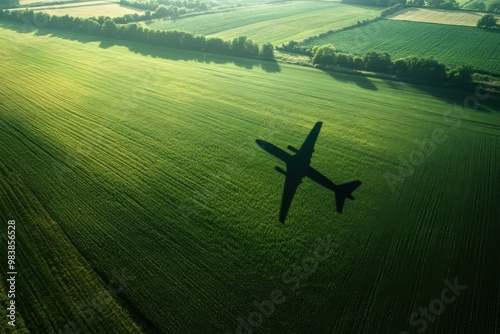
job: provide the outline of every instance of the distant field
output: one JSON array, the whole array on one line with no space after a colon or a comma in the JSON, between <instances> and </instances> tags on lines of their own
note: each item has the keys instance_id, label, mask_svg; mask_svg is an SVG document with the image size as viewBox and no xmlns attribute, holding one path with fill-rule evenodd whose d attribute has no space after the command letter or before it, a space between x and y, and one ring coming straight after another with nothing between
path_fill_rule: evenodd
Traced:
<instances>
[{"instance_id":1,"label":"distant field","mask_svg":"<svg viewBox=\"0 0 500 334\"><path fill-rule=\"evenodd\" d=\"M50 6L34 7L33 10L38 11L42 11L51 15L60 15L58 16L67 15L78 17L106 16L115 17L122 16L128 14L140 13L144 12L143 10L122 6L117 3L110 3L110 1L96 0L97 1L92 1L72 3Z\"/></svg>"},{"instance_id":2,"label":"distant field","mask_svg":"<svg viewBox=\"0 0 500 334\"><path fill-rule=\"evenodd\" d=\"M257 43L269 42L276 44L287 42L292 39L300 39L333 29L354 24L359 20L376 17L380 12L381 8L345 5L334 2L295 1L291 2L237 8L231 11L197 16L174 20L161 20L148 24L149 28L164 30L177 30L229 39L242 35L246 35Z\"/></svg>"},{"instance_id":3,"label":"distant field","mask_svg":"<svg viewBox=\"0 0 500 334\"><path fill-rule=\"evenodd\" d=\"M477 28L427 23L398 21L399 20L382 20L363 27L348 30L310 41L306 45L311 46L332 43L341 51L359 54L363 54L370 51L388 52L394 59L411 55L426 57L432 57L450 66L465 64L472 64L475 68L494 73L500 73L500 62L498 56L500 52L500 33L482 30Z\"/></svg>"},{"instance_id":4,"label":"distant field","mask_svg":"<svg viewBox=\"0 0 500 334\"><path fill-rule=\"evenodd\" d=\"M20 5L22 6L29 5L37 3L41 3L58 2L62 0L20 0ZM92 0L88 1L74 1L80 4L81 4L85 2L91 2ZM106 0L106 2L119 2L119 0ZM60 6L59 4L58 6Z\"/></svg>"},{"instance_id":5,"label":"distant field","mask_svg":"<svg viewBox=\"0 0 500 334\"><path fill-rule=\"evenodd\" d=\"M180 51L122 42L48 30L43 35L17 32L22 25L0 23L0 59L3 65L0 80L0 194L0 220L18 219L20 283L15 305L33 333L155 333L137 326L138 318L164 333L237 333L238 319L255 312L255 302L265 301L276 288L282 291L285 301L275 306L274 313L263 320L258 332L265 334L341 333L396 333L417 328L408 324L412 313L440 296L445 278L468 287L434 324L429 324L429 333L494 333L499 324L495 310L499 308L498 264L500 145L500 119L498 96L481 101L477 111L458 111L451 108L475 91L455 91L322 71L312 68ZM283 148L300 145L316 120L324 122L311 164L338 184L359 178L363 183L340 215L335 212L333 193L306 179L298 190L285 225L277 222L284 177L273 169L283 164L257 146L254 139L264 139ZM397 173L400 160L410 156L437 129L444 131L445 139L436 144L427 157L391 191L384 174ZM315 268L308 267L321 237L339 245ZM124 275L113 284L121 295L108 297L109 283L116 272ZM0 276L6 272L6 261L0 261ZM4 246L7 238L2 232L0 240ZM72 321L76 329L64 329Z\"/></svg>"},{"instance_id":6,"label":"distant field","mask_svg":"<svg viewBox=\"0 0 500 334\"><path fill-rule=\"evenodd\" d=\"M269 0L218 0L217 2L221 5L240 5L244 6L248 5L265 4L266 4L272 1Z\"/></svg>"},{"instance_id":7,"label":"distant field","mask_svg":"<svg viewBox=\"0 0 500 334\"><path fill-rule=\"evenodd\" d=\"M459 3L461 8L468 9L473 8L473 4L483 2L486 6L487 7L491 4L496 2L499 0L458 0Z\"/></svg>"},{"instance_id":8,"label":"distant field","mask_svg":"<svg viewBox=\"0 0 500 334\"><path fill-rule=\"evenodd\" d=\"M29 5L34 3L38 3L45 2L43 3L52 2L57 2L61 0L20 0L19 2L21 6L25 5Z\"/></svg>"},{"instance_id":9,"label":"distant field","mask_svg":"<svg viewBox=\"0 0 500 334\"><path fill-rule=\"evenodd\" d=\"M456 11L436 9L412 8L408 8L389 17L389 19L398 20L421 22L444 24L452 25L469 26L475 27L478 21L484 14L480 12ZM498 20L500 21L500 15L495 15Z\"/></svg>"}]
</instances>

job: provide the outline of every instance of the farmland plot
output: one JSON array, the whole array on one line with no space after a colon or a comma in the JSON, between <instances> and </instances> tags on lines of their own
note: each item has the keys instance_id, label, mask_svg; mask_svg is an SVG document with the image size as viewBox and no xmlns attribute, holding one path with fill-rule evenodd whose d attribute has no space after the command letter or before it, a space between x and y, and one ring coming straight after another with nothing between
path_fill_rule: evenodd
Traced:
<instances>
[{"instance_id":1,"label":"farmland plot","mask_svg":"<svg viewBox=\"0 0 500 334\"><path fill-rule=\"evenodd\" d=\"M188 17L172 20L159 20L147 24L148 28L164 30L177 30L229 39L240 36L246 35L254 41L260 43L270 42L276 44L287 42L292 39L296 40L311 36L326 31L354 24L359 20L376 17L380 12L380 8L348 5L331 2L321 2L296 1L290 2L244 7L218 13Z\"/></svg>"},{"instance_id":2,"label":"farmland plot","mask_svg":"<svg viewBox=\"0 0 500 334\"><path fill-rule=\"evenodd\" d=\"M306 46L322 45L332 43L336 46L337 50L361 55L371 51L388 52L394 59L409 56L432 57L451 67L468 64L477 69L493 73L500 74L500 63L497 58L500 53L500 34L476 28L426 23L391 20L381 20L362 27L344 31L306 42Z\"/></svg>"},{"instance_id":3,"label":"farmland plot","mask_svg":"<svg viewBox=\"0 0 500 334\"><path fill-rule=\"evenodd\" d=\"M388 17L389 19L397 20L433 23L453 25L476 27L478 20L486 13L482 12L475 12L451 10L416 8L407 8ZM495 15L498 21L500 19L500 15Z\"/></svg>"},{"instance_id":4,"label":"farmland plot","mask_svg":"<svg viewBox=\"0 0 500 334\"><path fill-rule=\"evenodd\" d=\"M174 333L237 333L239 317L245 318L277 288L285 298L257 328L261 333L362 333L416 330L408 323L413 311L439 297L446 279L468 286L466 291L445 309L438 322L429 323L428 332L495 332L500 291L497 282L498 259L499 141L500 118L498 97L481 98L476 111L452 108L476 92L453 91L337 73L327 73L310 68L159 48L87 37L61 33L40 35L17 32L19 25L1 23L0 58L4 65L0 82L0 148L2 203L2 220L18 216L27 226L20 225L20 263L24 275L58 288L56 295L35 292L42 283L19 287L19 309L29 328L50 333L73 320L83 332L101 332L104 325L112 332L131 331ZM334 211L334 195L306 178L297 192L285 225L277 222L284 177L273 169L280 164L255 144L255 138L264 139L280 147L299 146L315 121L324 121L311 164L338 184L358 179L363 182L341 216ZM124 268L129 278L121 287L121 297L110 298L108 307L94 313L93 322L78 314L86 289L102 288L115 271ZM443 132L411 172L390 181L386 173L399 174L401 159L410 159L425 139L439 129ZM329 255L312 270L302 266L318 247L318 238L328 246ZM38 249L48 249L46 257L34 257ZM2 274L6 271L4 260L0 264ZM64 276L57 269L69 267ZM53 233L53 239L37 236Z\"/></svg>"}]
</instances>

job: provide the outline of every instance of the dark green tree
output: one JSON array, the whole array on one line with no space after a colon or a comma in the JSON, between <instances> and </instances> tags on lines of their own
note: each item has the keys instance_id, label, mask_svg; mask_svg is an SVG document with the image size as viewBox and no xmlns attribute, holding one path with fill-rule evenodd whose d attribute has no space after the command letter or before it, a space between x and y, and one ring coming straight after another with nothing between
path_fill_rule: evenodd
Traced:
<instances>
[{"instance_id":1,"label":"dark green tree","mask_svg":"<svg viewBox=\"0 0 500 334\"><path fill-rule=\"evenodd\" d=\"M499 1L492 3L488 6L488 10L486 11L493 13L500 13L500 1Z\"/></svg>"},{"instance_id":2,"label":"dark green tree","mask_svg":"<svg viewBox=\"0 0 500 334\"><path fill-rule=\"evenodd\" d=\"M371 52L367 52L363 57L365 64L367 70L377 72L381 72L388 73L392 64L391 60L391 56L387 53Z\"/></svg>"},{"instance_id":3,"label":"dark green tree","mask_svg":"<svg viewBox=\"0 0 500 334\"><path fill-rule=\"evenodd\" d=\"M313 56L312 60L313 64L330 65L334 65L336 60L335 50L336 50L334 46L331 44L327 44L329 45L324 45L320 47L316 46L312 49Z\"/></svg>"},{"instance_id":4,"label":"dark green tree","mask_svg":"<svg viewBox=\"0 0 500 334\"><path fill-rule=\"evenodd\" d=\"M473 2L470 6L469 8L474 10L481 11L486 11L486 6L484 2Z\"/></svg>"},{"instance_id":5,"label":"dark green tree","mask_svg":"<svg viewBox=\"0 0 500 334\"><path fill-rule=\"evenodd\" d=\"M92 19L87 19L87 32L91 35L99 35L101 32L101 25L96 21Z\"/></svg>"},{"instance_id":6,"label":"dark green tree","mask_svg":"<svg viewBox=\"0 0 500 334\"><path fill-rule=\"evenodd\" d=\"M274 59L274 47L271 43L267 43L262 45L262 50L261 48L260 56L264 59Z\"/></svg>"},{"instance_id":7,"label":"dark green tree","mask_svg":"<svg viewBox=\"0 0 500 334\"><path fill-rule=\"evenodd\" d=\"M456 68L452 69L449 74L449 80L452 81L456 82L458 84L463 85L472 83L473 79L472 78L474 71L473 67L469 65L461 65Z\"/></svg>"},{"instance_id":8,"label":"dark green tree","mask_svg":"<svg viewBox=\"0 0 500 334\"><path fill-rule=\"evenodd\" d=\"M173 15L174 13L172 6L166 7L168 6L163 5L160 5L155 11L151 16L155 18L159 18Z\"/></svg>"},{"instance_id":9,"label":"dark green tree","mask_svg":"<svg viewBox=\"0 0 500 334\"><path fill-rule=\"evenodd\" d=\"M482 28L491 29L496 27L497 25L497 20L494 15L490 14L486 14L478 20L477 25L477 27Z\"/></svg>"},{"instance_id":10,"label":"dark green tree","mask_svg":"<svg viewBox=\"0 0 500 334\"><path fill-rule=\"evenodd\" d=\"M207 40L206 46L206 50L207 52L224 54L229 54L230 52L231 47L231 43L227 41L225 41L219 38L211 38Z\"/></svg>"},{"instance_id":11,"label":"dark green tree","mask_svg":"<svg viewBox=\"0 0 500 334\"><path fill-rule=\"evenodd\" d=\"M341 67L348 68L353 68L353 61L354 55L350 54L342 53L337 53L336 56L336 64Z\"/></svg>"},{"instance_id":12,"label":"dark green tree","mask_svg":"<svg viewBox=\"0 0 500 334\"><path fill-rule=\"evenodd\" d=\"M444 4L445 0L426 0L426 1L428 5L428 6L433 7L440 7Z\"/></svg>"},{"instance_id":13,"label":"dark green tree","mask_svg":"<svg viewBox=\"0 0 500 334\"><path fill-rule=\"evenodd\" d=\"M118 34L118 28L114 21L108 19L103 23L102 28L102 32L104 36L109 37L116 37Z\"/></svg>"},{"instance_id":14,"label":"dark green tree","mask_svg":"<svg viewBox=\"0 0 500 334\"><path fill-rule=\"evenodd\" d=\"M365 69L365 65L362 57L356 56L354 56L353 59L353 68L359 70L363 70Z\"/></svg>"},{"instance_id":15,"label":"dark green tree","mask_svg":"<svg viewBox=\"0 0 500 334\"><path fill-rule=\"evenodd\" d=\"M4 0L0 1L0 8L15 8L20 6L19 0Z\"/></svg>"}]
</instances>

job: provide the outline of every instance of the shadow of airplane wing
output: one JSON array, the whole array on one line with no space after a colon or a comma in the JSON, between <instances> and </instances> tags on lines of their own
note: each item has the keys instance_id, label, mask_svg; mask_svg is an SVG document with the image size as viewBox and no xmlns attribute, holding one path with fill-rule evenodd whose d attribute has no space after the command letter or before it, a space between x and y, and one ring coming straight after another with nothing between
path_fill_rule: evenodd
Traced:
<instances>
[{"instance_id":1,"label":"shadow of airplane wing","mask_svg":"<svg viewBox=\"0 0 500 334\"><path fill-rule=\"evenodd\" d=\"M291 157L291 155L274 145L266 141L258 139L256 139L256 143L263 149L281 160L285 162L288 162Z\"/></svg>"},{"instance_id":2,"label":"shadow of airplane wing","mask_svg":"<svg viewBox=\"0 0 500 334\"><path fill-rule=\"evenodd\" d=\"M314 147L320 132L322 124L322 122L317 122L312 129L304 142L299 150L299 154L300 154L305 163L309 164L311 158L314 151Z\"/></svg>"}]
</instances>

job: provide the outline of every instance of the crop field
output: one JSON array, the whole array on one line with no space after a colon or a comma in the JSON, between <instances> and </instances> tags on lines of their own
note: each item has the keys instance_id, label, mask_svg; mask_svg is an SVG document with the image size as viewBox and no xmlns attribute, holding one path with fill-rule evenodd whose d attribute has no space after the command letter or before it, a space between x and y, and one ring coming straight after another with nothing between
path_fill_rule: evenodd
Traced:
<instances>
[{"instance_id":1,"label":"crop field","mask_svg":"<svg viewBox=\"0 0 500 334\"><path fill-rule=\"evenodd\" d=\"M23 6L30 5L38 3L45 3L58 2L62 0L19 0L21 8ZM91 2L93 0L88 1L74 0L75 4L82 4L87 2ZM106 0L107 3L118 2L120 1L118 0ZM62 6L61 3L60 5L56 5L58 6ZM69 3L67 4L71 5L73 4Z\"/></svg>"},{"instance_id":2,"label":"crop field","mask_svg":"<svg viewBox=\"0 0 500 334\"><path fill-rule=\"evenodd\" d=\"M234 10L173 20L160 20L147 23L148 28L164 30L176 30L228 39L244 35L256 42L261 43L270 42L274 44L279 44L287 42L293 39L297 40L318 34L322 32L354 24L359 20L375 17L380 14L380 8L348 5L331 2L295 1L291 2L278 3L255 6L241 7Z\"/></svg>"},{"instance_id":3,"label":"crop field","mask_svg":"<svg viewBox=\"0 0 500 334\"><path fill-rule=\"evenodd\" d=\"M45 2L43 3L52 2L56 2L61 0L20 0L19 2L21 6L32 5L30 4Z\"/></svg>"},{"instance_id":4,"label":"crop field","mask_svg":"<svg viewBox=\"0 0 500 334\"><path fill-rule=\"evenodd\" d=\"M492 4L498 1L499 0L459 0L458 3L460 4L460 8L469 9L473 9L473 4L483 2L487 8L490 4Z\"/></svg>"},{"instance_id":5,"label":"crop field","mask_svg":"<svg viewBox=\"0 0 500 334\"><path fill-rule=\"evenodd\" d=\"M493 333L499 327L496 310L500 307L498 240L499 233L500 117L498 97L481 97L477 110L452 108L476 93L472 91L454 91L337 73L328 73L307 67L179 51L63 33L20 33L20 24L0 23L0 59L3 64L0 80L0 192L0 220L17 219L19 282L16 301L20 318L33 333L135 333L238 333L239 318L246 319L257 311L255 304L270 299L278 288L283 298L257 324L259 333L382 333L417 332L408 322L412 313L439 297L447 279L468 286L452 304L447 304L438 322L428 323L427 333L464 332ZM334 195L306 178L299 188L284 226L277 221L284 179L273 167L284 165L256 145L255 138L263 139L285 149L287 145L300 146L315 122L324 121L311 164L338 184L358 179L363 182L340 216L334 210ZM398 174L399 161L412 157L427 138L433 138L421 161L398 182L386 180L388 173ZM326 256L311 267L311 257L319 246ZM5 290L6 261L0 261L1 290ZM6 238L2 232L0 240L5 246Z\"/></svg>"},{"instance_id":6,"label":"crop field","mask_svg":"<svg viewBox=\"0 0 500 334\"><path fill-rule=\"evenodd\" d=\"M475 27L478 21L484 14L480 12L457 11L436 9L414 8L409 8L392 15L389 19L397 20L443 24ZM494 15L499 21L500 19L500 15Z\"/></svg>"},{"instance_id":7,"label":"crop field","mask_svg":"<svg viewBox=\"0 0 500 334\"><path fill-rule=\"evenodd\" d=\"M38 11L42 11L51 15L59 15L57 16L67 15L85 18L95 16L104 16L117 17L129 14L140 13L145 12L142 10L124 6L117 3L113 3L109 1L101 0L92 1L80 2L57 5L49 6L33 7L33 10ZM21 11L26 8L20 8Z\"/></svg>"},{"instance_id":8,"label":"crop field","mask_svg":"<svg viewBox=\"0 0 500 334\"><path fill-rule=\"evenodd\" d=\"M409 22L393 20L381 20L362 27L344 31L307 42L307 46L320 45L332 43L340 51L358 54L363 54L371 51L388 52L394 59L411 55L425 57L432 57L452 67L464 64L469 64L480 70L500 74L500 63L498 57L500 53L500 34L476 28L416 22Z\"/></svg>"}]
</instances>

